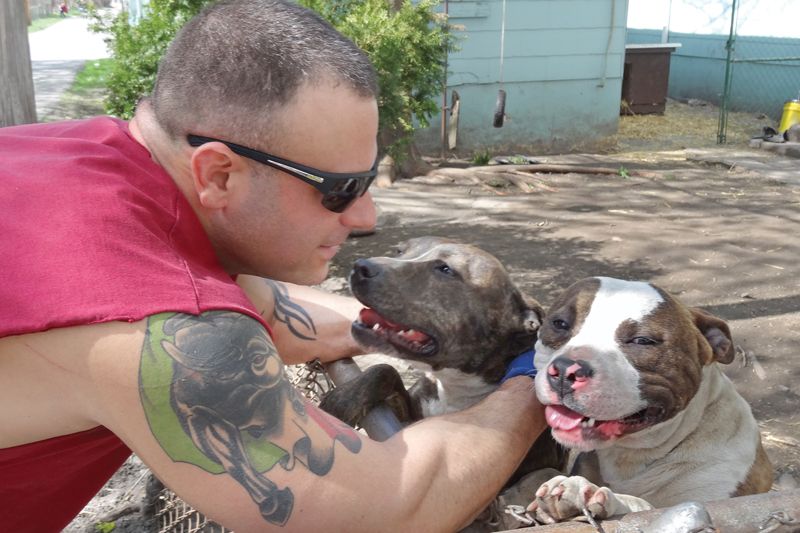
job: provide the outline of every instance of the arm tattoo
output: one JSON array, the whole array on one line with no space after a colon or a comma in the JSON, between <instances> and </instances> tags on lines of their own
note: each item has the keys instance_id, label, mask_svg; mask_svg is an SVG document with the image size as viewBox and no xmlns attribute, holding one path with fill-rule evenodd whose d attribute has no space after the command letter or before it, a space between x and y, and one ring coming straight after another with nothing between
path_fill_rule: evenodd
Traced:
<instances>
[{"instance_id":1,"label":"arm tattoo","mask_svg":"<svg viewBox=\"0 0 800 533\"><path fill-rule=\"evenodd\" d=\"M272 291L274 299L274 318L280 322L285 323L292 334L301 339L306 340L315 340L317 331L313 320L309 314L302 306L291 300L288 290L284 284L276 282L272 280L265 279L265 281ZM307 334L302 333L298 328L302 328L311 333Z\"/></svg>"},{"instance_id":2,"label":"arm tattoo","mask_svg":"<svg viewBox=\"0 0 800 533\"><path fill-rule=\"evenodd\" d=\"M166 453L175 461L188 462L215 474L227 473L246 489L267 522L283 526L290 517L294 503L294 495L289 487L280 488L264 474L277 465L288 471L299 463L316 475L323 476L329 472L334 463L334 446L337 441L352 453L358 453L362 444L358 435L350 427L321 413L317 407L306 403L289 383L274 345L261 324L249 317L231 311L209 311L198 316L175 313L163 313L150 317L140 365L139 383L141 399L151 431ZM278 439L292 448L286 451L275 443Z\"/></svg>"}]
</instances>

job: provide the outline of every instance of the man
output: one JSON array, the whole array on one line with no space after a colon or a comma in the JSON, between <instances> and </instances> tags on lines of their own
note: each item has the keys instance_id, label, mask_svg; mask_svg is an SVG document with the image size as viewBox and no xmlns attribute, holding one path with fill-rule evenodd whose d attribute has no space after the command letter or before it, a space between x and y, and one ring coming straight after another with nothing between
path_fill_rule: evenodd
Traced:
<instances>
[{"instance_id":1,"label":"man","mask_svg":"<svg viewBox=\"0 0 800 533\"><path fill-rule=\"evenodd\" d=\"M308 286L325 278L329 262L351 230L373 226L376 214L367 188L374 175L378 116L374 73L363 53L311 12L278 0L227 0L209 7L185 26L163 59L152 97L142 102L130 124L110 118L0 129L0 265L4 279L0 292L0 523L10 531L57 531L65 526L133 450L165 484L201 512L239 533L283 527L298 531L455 530L481 511L501 486L545 424L529 377L513 377L479 406L455 415L434 418L409 427L383 443L367 440L303 400L285 379L283 363L297 363L321 355L327 361L358 351L347 330L356 310L350 299L329 295L323 301L309 289L265 281L263 277Z\"/></svg>"}]
</instances>

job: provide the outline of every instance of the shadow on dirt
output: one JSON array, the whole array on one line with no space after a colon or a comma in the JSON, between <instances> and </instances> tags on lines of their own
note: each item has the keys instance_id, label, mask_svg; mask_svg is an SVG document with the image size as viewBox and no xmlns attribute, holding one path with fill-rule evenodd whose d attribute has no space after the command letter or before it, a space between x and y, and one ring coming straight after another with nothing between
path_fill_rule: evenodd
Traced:
<instances>
[{"instance_id":1,"label":"shadow on dirt","mask_svg":"<svg viewBox=\"0 0 800 533\"><path fill-rule=\"evenodd\" d=\"M493 178L490 184L475 180L434 180L428 176L403 181L373 192L381 212L377 233L347 240L330 271L341 292L346 292L346 279L353 261L364 256L391 255L392 246L410 237L436 235L474 244L498 256L521 288L547 307L562 289L587 276L605 276L652 281L692 306L702 307L727 320L743 356L724 368L744 397L750 402L762 428L767 452L779 475L788 472L794 483L800 480L800 443L796 437L800 420L800 367L796 355L800 334L800 188L782 179L784 168L771 172L772 160L759 160L758 172L742 166L749 158L760 159L756 153L726 164L725 151L714 152L714 165L692 160L676 152L647 154L647 175L544 174L537 177L542 187L528 192ZM636 168L627 155L591 156L591 164L614 168ZM585 163L585 156L555 156L549 160L555 164Z\"/></svg>"},{"instance_id":2,"label":"shadow on dirt","mask_svg":"<svg viewBox=\"0 0 800 533\"><path fill-rule=\"evenodd\" d=\"M495 228L488 228L483 225L458 224L453 226L440 226L429 234L475 245L488 251L502 260L507 269L522 290L546 304L550 296L582 278L596 275L632 279L649 279L659 274L659 269L650 268L645 260L624 261L603 258L598 252L601 244L577 238L563 239L551 239L547 237L548 230L539 231L535 236L523 237L517 236L513 239L499 239ZM407 228L393 227L381 229L380 239L362 240L356 245L343 247L331 272L333 276L347 277L352 263L360 257L391 255L391 243L396 244L410 238L420 236L419 228ZM541 266L544 259L536 250L547 249L547 258L559 257L568 258L569 270L555 277L548 275L554 265Z\"/></svg>"}]
</instances>

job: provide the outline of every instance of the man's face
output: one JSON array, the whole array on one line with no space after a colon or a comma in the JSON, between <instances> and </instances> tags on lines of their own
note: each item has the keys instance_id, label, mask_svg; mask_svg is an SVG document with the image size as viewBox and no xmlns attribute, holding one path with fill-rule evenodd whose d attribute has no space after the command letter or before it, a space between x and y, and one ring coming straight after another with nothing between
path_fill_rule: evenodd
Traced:
<instances>
[{"instance_id":1,"label":"man's face","mask_svg":"<svg viewBox=\"0 0 800 533\"><path fill-rule=\"evenodd\" d=\"M231 273L247 273L300 284L316 284L324 279L328 271L328 264L352 229L373 227L375 220L375 209L369 192L357 199L342 213L331 212L321 204L322 194L302 180L261 164L252 162L253 171L245 182L247 189L240 197L241 201L226 209L222 243L218 238L216 244L223 263ZM324 84L317 87L303 87L292 102L284 108L277 133L272 133L278 145L257 147L285 159L324 171L336 173L357 173L371 169L377 156L378 109L374 99L358 96L348 88Z\"/></svg>"}]
</instances>

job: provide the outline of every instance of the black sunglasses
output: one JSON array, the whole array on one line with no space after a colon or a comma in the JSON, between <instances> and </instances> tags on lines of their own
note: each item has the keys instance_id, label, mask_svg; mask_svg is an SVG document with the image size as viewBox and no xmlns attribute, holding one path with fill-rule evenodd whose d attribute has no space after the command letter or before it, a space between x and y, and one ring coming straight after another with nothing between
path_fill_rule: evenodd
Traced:
<instances>
[{"instance_id":1,"label":"black sunglasses","mask_svg":"<svg viewBox=\"0 0 800 533\"><path fill-rule=\"evenodd\" d=\"M377 174L377 161L370 171L358 173L334 173L326 172L247 147L219 139L189 134L187 140L191 146L196 147L209 142L219 142L225 145L235 153L263 164L270 166L302 180L312 186L323 194L322 205L327 209L333 212L340 213L344 211L359 197L364 195Z\"/></svg>"}]
</instances>

